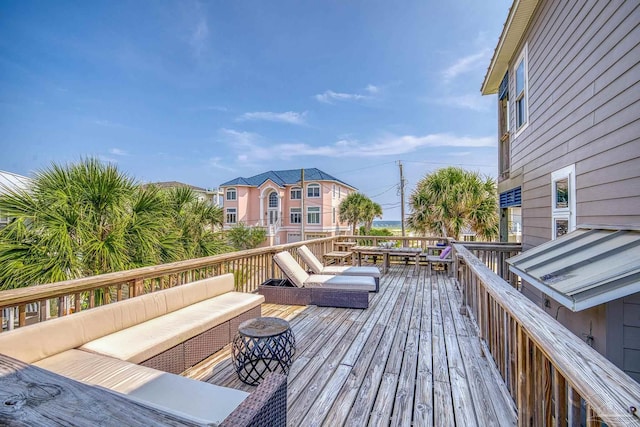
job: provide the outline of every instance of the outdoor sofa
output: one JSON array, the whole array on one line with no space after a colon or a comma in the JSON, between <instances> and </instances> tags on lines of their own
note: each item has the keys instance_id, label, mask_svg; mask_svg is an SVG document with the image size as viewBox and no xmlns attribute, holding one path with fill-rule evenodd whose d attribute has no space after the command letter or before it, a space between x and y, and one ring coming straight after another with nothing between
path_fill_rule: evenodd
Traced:
<instances>
[{"instance_id":1,"label":"outdoor sofa","mask_svg":"<svg viewBox=\"0 0 640 427\"><path fill-rule=\"evenodd\" d=\"M264 296L234 291L234 279L232 274L225 274L95 308L6 332L0 334L0 353L67 377L123 394L130 399L199 423L230 425L286 425L286 376L273 373L251 394L238 390L222 387L176 375L214 353L230 342L242 321L260 316Z\"/></svg>"},{"instance_id":2,"label":"outdoor sofa","mask_svg":"<svg viewBox=\"0 0 640 427\"><path fill-rule=\"evenodd\" d=\"M276 293L282 294L281 304L293 295L295 300L302 296L303 300L308 297L308 303L320 306L355 308L368 308L368 293L376 290L374 277L354 276L322 275L309 275L298 263L289 252L284 251L274 255L274 261L294 286L290 288L282 287L273 287L271 297Z\"/></svg>"},{"instance_id":3,"label":"outdoor sofa","mask_svg":"<svg viewBox=\"0 0 640 427\"><path fill-rule=\"evenodd\" d=\"M305 244L296 249L300 257L314 274L323 275L366 276L374 278L376 286L375 292L379 292L379 285L381 274L379 269L374 266L362 266L358 267L354 266L324 266Z\"/></svg>"}]
</instances>

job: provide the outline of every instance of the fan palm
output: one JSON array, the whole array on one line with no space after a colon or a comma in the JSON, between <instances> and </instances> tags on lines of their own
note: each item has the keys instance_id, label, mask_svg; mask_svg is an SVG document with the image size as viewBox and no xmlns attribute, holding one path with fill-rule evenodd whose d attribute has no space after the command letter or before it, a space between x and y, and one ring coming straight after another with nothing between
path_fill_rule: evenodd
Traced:
<instances>
[{"instance_id":1,"label":"fan palm","mask_svg":"<svg viewBox=\"0 0 640 427\"><path fill-rule=\"evenodd\" d=\"M339 210L339 220L342 222L347 222L352 228L352 235L356 234L357 225L363 221L365 224L365 230L369 230L375 217L382 217L382 209L380 205L372 201L366 196L360 193L351 193L340 203Z\"/></svg>"},{"instance_id":2,"label":"fan palm","mask_svg":"<svg viewBox=\"0 0 640 427\"><path fill-rule=\"evenodd\" d=\"M431 174L424 177L417 185L410 198L410 203L412 211L407 220L409 227L418 232L424 234L428 233L458 239L463 229L469 228L484 240L490 240L496 238L498 234L497 193L495 183L490 177L483 178L478 173L466 171L460 168L450 167L438 170Z\"/></svg>"}]
</instances>

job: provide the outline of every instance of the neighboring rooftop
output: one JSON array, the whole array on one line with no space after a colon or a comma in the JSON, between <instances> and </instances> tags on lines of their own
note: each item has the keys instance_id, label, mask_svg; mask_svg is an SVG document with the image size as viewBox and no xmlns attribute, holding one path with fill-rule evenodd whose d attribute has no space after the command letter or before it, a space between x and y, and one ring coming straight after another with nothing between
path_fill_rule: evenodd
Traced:
<instances>
[{"instance_id":1,"label":"neighboring rooftop","mask_svg":"<svg viewBox=\"0 0 640 427\"><path fill-rule=\"evenodd\" d=\"M30 185L32 180L28 177L9 172L3 171L0 170L0 193L3 193L5 189L9 189L13 190L18 189L24 190Z\"/></svg>"},{"instance_id":2,"label":"neighboring rooftop","mask_svg":"<svg viewBox=\"0 0 640 427\"><path fill-rule=\"evenodd\" d=\"M272 181L277 185L281 186L299 184L301 180L301 169L294 169L290 170L268 171L248 178L242 177L235 178L220 185L221 187L238 185L258 187L268 180ZM354 189L354 187L342 181L323 171L316 168L304 169L304 177L305 181L332 181L340 183Z\"/></svg>"}]
</instances>

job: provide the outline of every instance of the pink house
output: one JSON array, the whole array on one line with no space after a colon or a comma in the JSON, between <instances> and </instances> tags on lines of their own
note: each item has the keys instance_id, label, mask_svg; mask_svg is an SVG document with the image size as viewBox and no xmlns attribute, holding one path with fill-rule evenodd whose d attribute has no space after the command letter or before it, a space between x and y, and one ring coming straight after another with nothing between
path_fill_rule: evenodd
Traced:
<instances>
[{"instance_id":1,"label":"pink house","mask_svg":"<svg viewBox=\"0 0 640 427\"><path fill-rule=\"evenodd\" d=\"M283 244L313 238L349 233L349 226L345 223L339 223L339 203L351 192L357 191L354 187L316 168L304 169L304 189L302 185L302 169L265 172L248 178L239 177L219 185L223 195L223 205L225 217L224 229L228 229L239 223L251 226L261 226L267 228L268 244Z\"/></svg>"}]
</instances>

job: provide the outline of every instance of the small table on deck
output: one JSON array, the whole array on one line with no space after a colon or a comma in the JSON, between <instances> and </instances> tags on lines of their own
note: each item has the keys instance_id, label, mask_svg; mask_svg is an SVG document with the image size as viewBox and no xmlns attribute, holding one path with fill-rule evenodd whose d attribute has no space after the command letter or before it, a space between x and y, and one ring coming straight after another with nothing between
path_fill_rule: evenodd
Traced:
<instances>
[{"instance_id":1,"label":"small table on deck","mask_svg":"<svg viewBox=\"0 0 640 427\"><path fill-rule=\"evenodd\" d=\"M240 324L232 345L232 357L234 366L240 380L250 385L258 385L266 376L269 372L279 371L287 375L295 353L295 338L287 320L274 317L260 317L245 321Z\"/></svg>"},{"instance_id":2,"label":"small table on deck","mask_svg":"<svg viewBox=\"0 0 640 427\"><path fill-rule=\"evenodd\" d=\"M398 256L415 257L415 269L419 269L419 261L422 250L421 248L397 247L385 248L387 247L369 246L353 246L352 250L354 253L354 264L357 259L357 265L361 267L362 255L375 255L373 256L382 255L383 257L383 264L382 273L385 274L390 266L390 256Z\"/></svg>"},{"instance_id":3,"label":"small table on deck","mask_svg":"<svg viewBox=\"0 0 640 427\"><path fill-rule=\"evenodd\" d=\"M325 263L329 262L327 261L335 260L341 264L344 264L346 259L350 257L353 253L349 251L333 251L331 252L325 253L323 256Z\"/></svg>"},{"instance_id":4,"label":"small table on deck","mask_svg":"<svg viewBox=\"0 0 640 427\"><path fill-rule=\"evenodd\" d=\"M350 251L351 248L356 245L356 242L334 242L334 244L335 248L339 251Z\"/></svg>"}]
</instances>

